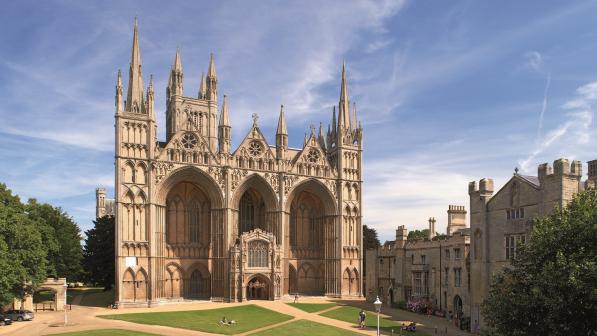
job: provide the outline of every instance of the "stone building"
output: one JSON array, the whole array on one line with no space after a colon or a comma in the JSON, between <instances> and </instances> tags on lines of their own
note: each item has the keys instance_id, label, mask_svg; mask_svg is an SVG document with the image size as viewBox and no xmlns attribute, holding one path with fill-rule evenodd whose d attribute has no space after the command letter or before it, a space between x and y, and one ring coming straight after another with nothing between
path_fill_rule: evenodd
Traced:
<instances>
[{"instance_id":1,"label":"stone building","mask_svg":"<svg viewBox=\"0 0 597 336\"><path fill-rule=\"evenodd\" d=\"M115 216L115 200L106 198L106 192L105 188L96 188L96 218L100 218L104 216Z\"/></svg>"},{"instance_id":2,"label":"stone building","mask_svg":"<svg viewBox=\"0 0 597 336\"><path fill-rule=\"evenodd\" d=\"M396 231L396 240L387 242L380 248L366 251L367 267L366 271L367 281L366 295L369 300L374 300L378 294L382 301L389 305L402 301L422 301L446 312L452 311L460 316L469 316L469 304L470 273L469 254L470 239L469 230L466 226L466 211L464 206L450 205L448 211L448 222L446 235L437 235L435 230L436 218L429 218L429 233L427 238L407 240L408 232L404 225L398 227Z\"/></svg>"},{"instance_id":3,"label":"stone building","mask_svg":"<svg viewBox=\"0 0 597 336\"><path fill-rule=\"evenodd\" d=\"M473 324L477 321L483 326L483 319L480 313L481 304L488 296L492 275L502 270L516 254L518 247L527 240L531 231L534 218L548 215L556 206L561 207L571 200L574 195L595 180L595 161L589 161L589 179L585 184L581 183L582 173L582 165L580 161L570 162L566 159L558 159L550 166L546 163L539 165L537 177L519 174L517 170L507 183L494 194L493 180L488 178L469 183L470 207L470 220L472 240L471 245L471 320Z\"/></svg>"},{"instance_id":4,"label":"stone building","mask_svg":"<svg viewBox=\"0 0 597 336\"><path fill-rule=\"evenodd\" d=\"M317 133L314 127L305 135L302 148L290 148L284 112L281 107L274 145L269 145L258 124L258 117L254 113L252 125L236 149L231 148L232 131L227 96L218 96L218 80L213 54L210 60L206 76L201 76L199 90L191 90L194 94L183 95L183 70L180 52L176 51L166 91L166 140L158 142L153 79L144 92L137 22L135 24L127 91L123 96L122 74L118 72L115 96L116 173L115 177L116 219L116 299L121 307L154 305L188 299L239 301L250 299L276 299L288 294L339 297L359 297L361 293L362 235L361 223L362 203L362 129L356 118L356 109L350 109L345 69L343 66L339 105L335 108L326 134L321 124Z\"/></svg>"}]
</instances>

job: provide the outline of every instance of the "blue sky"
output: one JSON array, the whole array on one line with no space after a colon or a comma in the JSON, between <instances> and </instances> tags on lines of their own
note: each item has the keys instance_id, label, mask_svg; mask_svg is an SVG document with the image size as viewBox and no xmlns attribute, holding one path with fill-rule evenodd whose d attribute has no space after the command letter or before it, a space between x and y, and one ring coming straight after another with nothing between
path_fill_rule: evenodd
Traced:
<instances>
[{"instance_id":1,"label":"blue sky","mask_svg":"<svg viewBox=\"0 0 597 336\"><path fill-rule=\"evenodd\" d=\"M144 77L154 74L160 138L164 136L165 86L177 45L181 48L186 94L194 95L198 89L201 72L206 70L210 52L215 52L220 94L228 94L235 143L241 140L251 122L251 113L259 113L262 130L273 140L279 105L284 103L292 146L299 147L310 124L329 123L332 106L338 102L341 63L347 61L350 99L356 103L364 131L365 161L364 222L376 228L382 239L392 239L396 225L404 224L411 229L424 228L428 217L437 217L439 230L445 230L447 204L468 205L467 182L492 176L500 187L518 166L526 174L536 174L536 165L562 157L584 161L596 159L594 113L597 100L597 1L418 1L259 1L174 1L14 1L4 3L0 18L0 180L25 199L31 197L64 207L86 231L94 215L94 190L97 185L113 190L113 139L114 85L118 68L128 72L134 16L138 16Z\"/></svg>"}]
</instances>

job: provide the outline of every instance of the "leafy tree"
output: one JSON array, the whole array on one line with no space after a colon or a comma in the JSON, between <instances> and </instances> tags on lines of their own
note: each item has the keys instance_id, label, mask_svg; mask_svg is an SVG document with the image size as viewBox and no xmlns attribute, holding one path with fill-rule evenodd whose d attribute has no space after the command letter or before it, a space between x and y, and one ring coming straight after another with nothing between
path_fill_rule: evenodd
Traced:
<instances>
[{"instance_id":1,"label":"leafy tree","mask_svg":"<svg viewBox=\"0 0 597 336\"><path fill-rule=\"evenodd\" d=\"M558 208L549 216L536 220L530 238L514 259L511 266L495 277L487 300L481 311L496 335L597 335L597 329L597 223L597 190L592 189L577 194L565 208Z\"/></svg>"},{"instance_id":2,"label":"leafy tree","mask_svg":"<svg viewBox=\"0 0 597 336\"><path fill-rule=\"evenodd\" d=\"M367 225L363 225L363 247L365 251L372 248L376 248L380 246L380 240L379 242L377 231L373 228L368 227Z\"/></svg>"},{"instance_id":3,"label":"leafy tree","mask_svg":"<svg viewBox=\"0 0 597 336\"><path fill-rule=\"evenodd\" d=\"M65 277L70 281L80 280L83 272L82 264L83 254L81 243L80 229L70 216L59 207L54 207L48 204L40 204L34 199L30 199L26 207L26 209L30 216L38 219L45 224L39 227L48 248L48 276L55 277Z\"/></svg>"},{"instance_id":4,"label":"leafy tree","mask_svg":"<svg viewBox=\"0 0 597 336\"><path fill-rule=\"evenodd\" d=\"M427 238L429 233L429 229L422 229L424 230L419 230L409 231L408 234L407 239L410 240L422 239Z\"/></svg>"},{"instance_id":5,"label":"leafy tree","mask_svg":"<svg viewBox=\"0 0 597 336\"><path fill-rule=\"evenodd\" d=\"M115 276L115 220L113 216L105 216L94 221L94 228L85 232L87 237L85 240L84 255L84 265L87 272L88 281L92 283L102 285L105 289L109 289L113 287Z\"/></svg>"},{"instance_id":6,"label":"leafy tree","mask_svg":"<svg viewBox=\"0 0 597 336\"><path fill-rule=\"evenodd\" d=\"M6 185L0 183L0 305L8 304L14 297L22 298L46 278L47 250L38 227L45 224L27 215L23 204L18 197L13 195Z\"/></svg>"}]
</instances>

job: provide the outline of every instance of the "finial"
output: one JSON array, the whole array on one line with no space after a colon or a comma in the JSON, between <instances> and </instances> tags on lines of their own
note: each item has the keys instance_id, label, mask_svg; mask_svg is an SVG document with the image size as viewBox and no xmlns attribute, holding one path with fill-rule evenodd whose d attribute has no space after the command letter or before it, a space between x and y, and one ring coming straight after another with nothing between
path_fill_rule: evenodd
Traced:
<instances>
[{"instance_id":1,"label":"finial","mask_svg":"<svg viewBox=\"0 0 597 336\"><path fill-rule=\"evenodd\" d=\"M516 166L514 170L516 175L517 173L518 175L519 168L517 167Z\"/></svg>"},{"instance_id":2,"label":"finial","mask_svg":"<svg viewBox=\"0 0 597 336\"><path fill-rule=\"evenodd\" d=\"M258 119L259 117L257 113L253 113L252 116L253 122L253 126L257 126Z\"/></svg>"},{"instance_id":3,"label":"finial","mask_svg":"<svg viewBox=\"0 0 597 336\"><path fill-rule=\"evenodd\" d=\"M312 124L311 123L310 128L311 136L313 136L315 131L315 126Z\"/></svg>"}]
</instances>

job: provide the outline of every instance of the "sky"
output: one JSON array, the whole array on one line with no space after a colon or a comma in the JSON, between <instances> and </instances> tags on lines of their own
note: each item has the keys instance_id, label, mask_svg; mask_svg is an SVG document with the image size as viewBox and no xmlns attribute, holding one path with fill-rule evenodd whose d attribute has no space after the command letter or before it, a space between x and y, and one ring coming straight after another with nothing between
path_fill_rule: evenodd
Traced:
<instances>
[{"instance_id":1,"label":"sky","mask_svg":"<svg viewBox=\"0 0 597 336\"><path fill-rule=\"evenodd\" d=\"M95 215L95 187L106 187L112 197L114 180L114 87L118 68L128 74L134 17L138 17L143 71L146 82L152 73L155 80L159 140L164 140L165 114L165 88L177 46L181 49L185 95L196 95L202 71L206 71L211 51L215 54L219 94L229 97L233 143L238 144L248 131L253 113L259 114L259 125L272 144L280 105L284 104L291 147L300 147L309 125L329 124L333 105L338 103L342 62L346 62L351 103L355 101L364 132L364 223L376 229L382 241L393 237L398 224L411 229L426 229L428 217L436 217L438 231L445 231L448 204L468 205L468 182L491 176L499 189L518 167L523 174L536 175L537 165L563 157L584 162L597 158L594 117L597 101L597 1L453 1L389 1L47 1L6 1L0 14L0 180L24 199L33 198L62 207L75 219L83 231L90 229Z\"/></svg>"}]
</instances>

